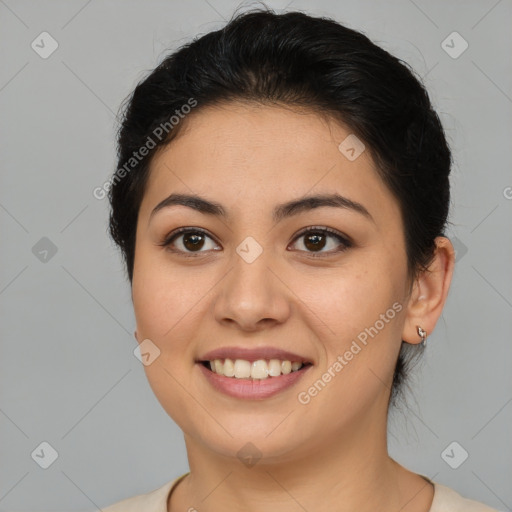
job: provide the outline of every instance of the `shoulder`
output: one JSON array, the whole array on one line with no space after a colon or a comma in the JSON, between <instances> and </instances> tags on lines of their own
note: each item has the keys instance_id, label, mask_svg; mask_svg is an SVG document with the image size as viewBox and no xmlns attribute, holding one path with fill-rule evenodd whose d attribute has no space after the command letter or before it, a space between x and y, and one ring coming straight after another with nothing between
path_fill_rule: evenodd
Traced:
<instances>
[{"instance_id":1,"label":"shoulder","mask_svg":"<svg viewBox=\"0 0 512 512\"><path fill-rule=\"evenodd\" d=\"M477 501L471 500L463 497L453 489L437 483L434 483L435 491L431 508L429 512L498 512L497 510Z\"/></svg>"},{"instance_id":2,"label":"shoulder","mask_svg":"<svg viewBox=\"0 0 512 512\"><path fill-rule=\"evenodd\" d=\"M134 496L117 502L105 508L102 508L103 512L167 512L167 499L170 493L179 480L186 475L183 475L166 483L160 487L150 492Z\"/></svg>"}]
</instances>

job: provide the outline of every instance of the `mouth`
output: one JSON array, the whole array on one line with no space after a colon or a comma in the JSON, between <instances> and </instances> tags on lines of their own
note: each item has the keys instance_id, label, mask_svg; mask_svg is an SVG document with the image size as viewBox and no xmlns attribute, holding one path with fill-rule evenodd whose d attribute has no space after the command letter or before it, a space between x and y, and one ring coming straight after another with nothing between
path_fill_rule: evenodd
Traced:
<instances>
[{"instance_id":1,"label":"mouth","mask_svg":"<svg viewBox=\"0 0 512 512\"><path fill-rule=\"evenodd\" d=\"M262 400L278 394L292 387L314 366L314 362L300 355L271 347L255 348L251 349L244 347L226 347L209 352L194 362L205 380L215 391L234 398L243 399Z\"/></svg>"},{"instance_id":2,"label":"mouth","mask_svg":"<svg viewBox=\"0 0 512 512\"><path fill-rule=\"evenodd\" d=\"M217 358L218 359L198 361L202 366L211 372L217 375L232 379L254 380L261 381L276 378L303 370L312 365L309 361L295 361L275 359L259 359L252 361L244 359L233 359L227 358L223 359Z\"/></svg>"}]
</instances>

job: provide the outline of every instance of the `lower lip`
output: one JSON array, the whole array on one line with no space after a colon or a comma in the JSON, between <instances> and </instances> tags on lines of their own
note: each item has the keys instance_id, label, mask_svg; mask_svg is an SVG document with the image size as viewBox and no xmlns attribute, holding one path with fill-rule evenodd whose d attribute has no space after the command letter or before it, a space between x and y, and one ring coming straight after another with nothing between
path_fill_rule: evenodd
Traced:
<instances>
[{"instance_id":1,"label":"lower lip","mask_svg":"<svg viewBox=\"0 0 512 512\"><path fill-rule=\"evenodd\" d=\"M233 377L226 377L215 373L208 369L202 363L197 363L202 373L213 387L217 390L232 397L246 399L263 399L271 397L289 388L299 381L312 365L308 365L297 371L277 377L269 377L266 379L240 379Z\"/></svg>"}]
</instances>

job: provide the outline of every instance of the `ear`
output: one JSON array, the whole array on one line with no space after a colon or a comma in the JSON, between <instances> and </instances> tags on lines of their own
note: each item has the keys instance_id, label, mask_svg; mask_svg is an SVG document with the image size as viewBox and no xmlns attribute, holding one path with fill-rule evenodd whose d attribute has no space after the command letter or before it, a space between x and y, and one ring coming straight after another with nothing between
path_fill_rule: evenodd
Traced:
<instances>
[{"instance_id":1,"label":"ear","mask_svg":"<svg viewBox=\"0 0 512 512\"><path fill-rule=\"evenodd\" d=\"M427 271L420 273L413 285L406 311L406 317L402 334L402 340L412 344L419 344L422 340L418 333L418 325L427 332L427 336L432 333L441 314L446 301L453 274L455 261L455 251L449 239L445 237L437 237L435 240L436 246L434 258Z\"/></svg>"},{"instance_id":2,"label":"ear","mask_svg":"<svg viewBox=\"0 0 512 512\"><path fill-rule=\"evenodd\" d=\"M136 329L134 332L134 336L137 342L140 344L140 342L138 338L138 334Z\"/></svg>"}]
</instances>

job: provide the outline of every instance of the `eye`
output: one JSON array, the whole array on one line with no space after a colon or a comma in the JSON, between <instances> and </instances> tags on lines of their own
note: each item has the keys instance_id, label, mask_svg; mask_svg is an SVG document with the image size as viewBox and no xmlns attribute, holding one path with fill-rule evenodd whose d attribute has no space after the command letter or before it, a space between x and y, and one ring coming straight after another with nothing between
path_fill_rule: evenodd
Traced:
<instances>
[{"instance_id":1,"label":"eye","mask_svg":"<svg viewBox=\"0 0 512 512\"><path fill-rule=\"evenodd\" d=\"M339 232L327 227L312 226L304 229L295 237L292 245L301 238L304 239L302 243L306 250L298 249L302 252L307 252L310 256L315 257L327 256L336 253L341 252L352 246L351 242ZM171 232L159 245L167 248L169 251L193 257L212 250L216 251L221 250L214 247L208 247L207 240L214 241L202 228L196 228L184 227ZM334 242L329 243L328 239L334 240ZM323 251L326 246L328 250Z\"/></svg>"},{"instance_id":2,"label":"eye","mask_svg":"<svg viewBox=\"0 0 512 512\"><path fill-rule=\"evenodd\" d=\"M336 253L341 252L352 246L352 243L340 233L330 228L324 227L313 226L304 229L295 237L294 242L302 238L303 238L302 246L306 248L306 251L310 256L317 257L327 256ZM336 240L333 242L329 243L327 239ZM321 251L326 247L332 250Z\"/></svg>"},{"instance_id":3,"label":"eye","mask_svg":"<svg viewBox=\"0 0 512 512\"><path fill-rule=\"evenodd\" d=\"M160 243L158 245L165 247L172 252L184 253L185 256L197 256L193 253L203 253L209 250L220 250L218 249L211 249L206 242L207 238L212 241L214 240L203 230L199 228L179 228L171 233ZM178 240L177 247L174 245L176 240ZM201 251L205 246L206 244L206 251Z\"/></svg>"}]
</instances>

